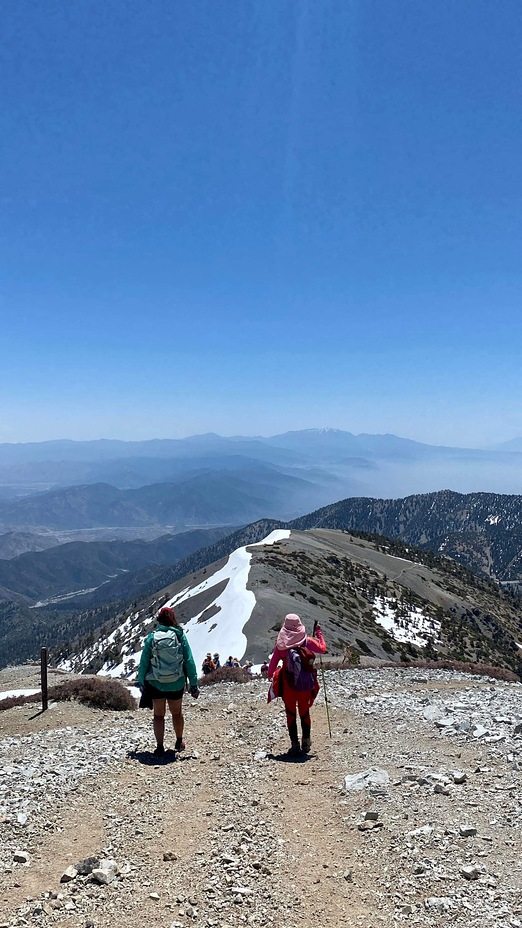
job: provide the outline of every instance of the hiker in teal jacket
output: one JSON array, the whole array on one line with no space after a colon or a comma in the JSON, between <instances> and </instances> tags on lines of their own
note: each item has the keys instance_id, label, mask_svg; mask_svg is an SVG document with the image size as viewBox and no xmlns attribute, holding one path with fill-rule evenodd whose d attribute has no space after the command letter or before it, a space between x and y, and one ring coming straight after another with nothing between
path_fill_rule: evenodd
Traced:
<instances>
[{"instance_id":1,"label":"hiker in teal jacket","mask_svg":"<svg viewBox=\"0 0 522 928\"><path fill-rule=\"evenodd\" d=\"M158 756L165 754L164 741L165 718L167 702L172 716L173 726L176 737L175 750L180 751L185 750L185 743L183 739L184 721L182 710L182 701L187 677L189 682L191 695L196 699L199 695L197 672L191 649L187 639L175 616L174 609L163 606L157 617L159 625L145 640L139 667L137 681L141 689L146 688L152 697L153 705L153 725L157 746L154 752Z\"/></svg>"}]
</instances>

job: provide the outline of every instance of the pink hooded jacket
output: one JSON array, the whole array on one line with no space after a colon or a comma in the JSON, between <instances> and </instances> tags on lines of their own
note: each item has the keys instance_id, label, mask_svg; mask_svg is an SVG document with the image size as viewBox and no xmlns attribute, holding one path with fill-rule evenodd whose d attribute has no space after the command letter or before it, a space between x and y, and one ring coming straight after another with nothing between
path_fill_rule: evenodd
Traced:
<instances>
[{"instance_id":1,"label":"pink hooded jacket","mask_svg":"<svg viewBox=\"0 0 522 928\"><path fill-rule=\"evenodd\" d=\"M298 641L292 641L283 647L279 646L283 643L280 639L285 628L283 628L279 634L274 651L269 663L267 676L271 680L276 669L280 661L284 661L285 656L290 647L305 646L311 651L315 653L322 654L326 653L327 649L325 641L319 625L316 629L316 637L307 636L303 625L301 625L304 635L300 637Z\"/></svg>"}]
</instances>

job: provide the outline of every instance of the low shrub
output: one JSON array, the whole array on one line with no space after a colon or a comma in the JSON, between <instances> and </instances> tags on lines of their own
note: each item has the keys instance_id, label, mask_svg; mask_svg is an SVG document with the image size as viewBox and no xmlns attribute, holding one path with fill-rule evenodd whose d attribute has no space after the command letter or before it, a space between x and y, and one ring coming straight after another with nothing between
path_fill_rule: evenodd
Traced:
<instances>
[{"instance_id":1,"label":"low shrub","mask_svg":"<svg viewBox=\"0 0 522 928\"><path fill-rule=\"evenodd\" d=\"M370 670L374 671L387 668L408 669L446 670L471 674L471 675L486 676L508 682L520 682L521 677L507 668L480 663L476 663L446 659L433 661L421 659L404 661L383 661L377 664L349 666L339 658L323 662L323 669L328 670L339 670L344 671L356 669L361 671Z\"/></svg>"},{"instance_id":2,"label":"low shrub","mask_svg":"<svg viewBox=\"0 0 522 928\"><path fill-rule=\"evenodd\" d=\"M509 682L519 682L520 678L515 672L503 667L490 665L482 663L475 663L467 661L456 661L448 659L431 661L419 659L421 660L412 660L407 663L399 662L387 662L380 666L389 667L403 667L423 669L436 669L449 670L466 673L473 675L486 676L496 679Z\"/></svg>"},{"instance_id":3,"label":"low shrub","mask_svg":"<svg viewBox=\"0 0 522 928\"><path fill-rule=\"evenodd\" d=\"M61 701L67 701L74 699L91 707L119 711L132 710L136 709L136 703L128 688L120 682L111 678L99 677L80 677L48 688L48 700ZM0 701L0 711L24 704L41 702L41 692L26 696L10 697Z\"/></svg>"},{"instance_id":4,"label":"low shrub","mask_svg":"<svg viewBox=\"0 0 522 928\"><path fill-rule=\"evenodd\" d=\"M36 694L32 696L10 696L3 699L0 698L0 711L10 709L16 706L20 705L40 699L40 694Z\"/></svg>"},{"instance_id":5,"label":"low shrub","mask_svg":"<svg viewBox=\"0 0 522 928\"><path fill-rule=\"evenodd\" d=\"M132 710L136 709L136 703L128 688L117 680L107 677L99 677L80 677L50 688L48 692L49 699L64 701L75 699L94 708L108 709L118 711Z\"/></svg>"},{"instance_id":6,"label":"low shrub","mask_svg":"<svg viewBox=\"0 0 522 928\"><path fill-rule=\"evenodd\" d=\"M200 687L211 685L223 682L248 683L251 678L247 671L242 668L222 667L201 677L198 682Z\"/></svg>"}]
</instances>

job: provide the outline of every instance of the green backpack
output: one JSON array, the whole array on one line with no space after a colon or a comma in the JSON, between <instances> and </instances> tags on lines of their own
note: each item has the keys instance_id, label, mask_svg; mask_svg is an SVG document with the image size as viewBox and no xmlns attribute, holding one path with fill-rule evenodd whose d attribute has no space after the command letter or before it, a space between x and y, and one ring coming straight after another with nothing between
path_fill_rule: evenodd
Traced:
<instances>
[{"instance_id":1,"label":"green backpack","mask_svg":"<svg viewBox=\"0 0 522 928\"><path fill-rule=\"evenodd\" d=\"M151 669L155 679L162 683L174 683L184 678L182 639L178 638L175 629L157 630L153 633L151 652Z\"/></svg>"}]
</instances>

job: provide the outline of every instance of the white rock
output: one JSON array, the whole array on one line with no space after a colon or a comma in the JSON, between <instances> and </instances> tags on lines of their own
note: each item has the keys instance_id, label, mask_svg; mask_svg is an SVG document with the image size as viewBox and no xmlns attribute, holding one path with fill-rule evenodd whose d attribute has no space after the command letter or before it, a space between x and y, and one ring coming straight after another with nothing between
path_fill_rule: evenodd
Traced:
<instances>
[{"instance_id":1,"label":"white rock","mask_svg":"<svg viewBox=\"0 0 522 928\"><path fill-rule=\"evenodd\" d=\"M473 737L478 738L484 737L485 735L489 735L489 730L482 725L476 725L472 732Z\"/></svg>"},{"instance_id":2,"label":"white rock","mask_svg":"<svg viewBox=\"0 0 522 928\"><path fill-rule=\"evenodd\" d=\"M429 897L424 901L425 908L442 914L452 908L454 904L451 897Z\"/></svg>"},{"instance_id":3,"label":"white rock","mask_svg":"<svg viewBox=\"0 0 522 928\"><path fill-rule=\"evenodd\" d=\"M116 873L112 870L100 868L94 868L91 873L91 880L102 885L106 885L112 882L116 879Z\"/></svg>"},{"instance_id":4,"label":"white rock","mask_svg":"<svg viewBox=\"0 0 522 928\"><path fill-rule=\"evenodd\" d=\"M454 783L459 785L464 783L467 779L467 774L460 770L454 770L451 774Z\"/></svg>"},{"instance_id":5,"label":"white rock","mask_svg":"<svg viewBox=\"0 0 522 928\"><path fill-rule=\"evenodd\" d=\"M372 786L384 786L388 785L390 781L390 777L387 771L377 767L373 766L359 773L345 776L344 781L344 787L346 791L354 790L359 791Z\"/></svg>"},{"instance_id":6,"label":"white rock","mask_svg":"<svg viewBox=\"0 0 522 928\"><path fill-rule=\"evenodd\" d=\"M60 883L66 883L71 881L75 879L78 874L78 870L74 866L70 865L66 869L63 873L60 879Z\"/></svg>"}]
</instances>

